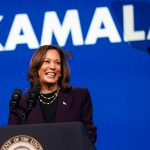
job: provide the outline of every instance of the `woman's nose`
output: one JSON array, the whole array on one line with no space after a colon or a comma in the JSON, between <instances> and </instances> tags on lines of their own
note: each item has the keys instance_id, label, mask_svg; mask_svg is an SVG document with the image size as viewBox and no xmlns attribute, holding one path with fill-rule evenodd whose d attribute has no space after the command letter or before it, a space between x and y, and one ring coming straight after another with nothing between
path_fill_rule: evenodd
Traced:
<instances>
[{"instance_id":1,"label":"woman's nose","mask_svg":"<svg viewBox=\"0 0 150 150\"><path fill-rule=\"evenodd\" d=\"M51 62L49 66L49 68L54 69L55 69L55 63L53 62Z\"/></svg>"}]
</instances>

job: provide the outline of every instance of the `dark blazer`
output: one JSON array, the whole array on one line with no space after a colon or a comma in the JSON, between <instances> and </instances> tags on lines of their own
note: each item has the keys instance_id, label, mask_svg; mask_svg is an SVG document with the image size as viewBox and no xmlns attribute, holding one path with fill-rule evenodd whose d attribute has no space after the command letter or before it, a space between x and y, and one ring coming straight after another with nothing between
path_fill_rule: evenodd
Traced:
<instances>
[{"instance_id":1,"label":"dark blazer","mask_svg":"<svg viewBox=\"0 0 150 150\"><path fill-rule=\"evenodd\" d=\"M60 89L59 95L57 100L58 100L57 110L56 112L55 121L53 122L82 122L86 128L88 132L88 134L92 142L94 143L96 139L96 128L93 123L92 112L92 104L90 95L87 89L85 88L75 88L75 87L68 90L66 90ZM40 106L39 99L37 99L36 104L36 106L34 107L29 115L26 123L29 124L35 124L44 123L44 121L41 110ZM10 113L9 116L8 124L11 125L17 125L18 123L17 118L14 114ZM25 108L26 107L26 103L29 95L29 93L28 93L21 97L20 106ZM18 109L18 113L21 118L22 111Z\"/></svg>"}]
</instances>

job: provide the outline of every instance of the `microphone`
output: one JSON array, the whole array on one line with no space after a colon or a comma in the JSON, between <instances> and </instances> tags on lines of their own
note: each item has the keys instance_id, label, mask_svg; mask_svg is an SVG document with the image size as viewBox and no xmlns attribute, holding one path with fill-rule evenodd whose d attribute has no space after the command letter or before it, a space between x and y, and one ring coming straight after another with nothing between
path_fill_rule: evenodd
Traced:
<instances>
[{"instance_id":1,"label":"microphone","mask_svg":"<svg viewBox=\"0 0 150 150\"><path fill-rule=\"evenodd\" d=\"M16 111L16 110L19 106L19 102L21 98L22 92L22 90L20 89L15 89L12 95L11 99L9 103L10 108L10 112L16 114L17 116Z\"/></svg>"},{"instance_id":2,"label":"microphone","mask_svg":"<svg viewBox=\"0 0 150 150\"><path fill-rule=\"evenodd\" d=\"M29 97L27 103L27 109L31 110L32 108L36 106L36 99L37 99L39 95L39 91L37 87L33 87L30 92L29 95Z\"/></svg>"},{"instance_id":3,"label":"microphone","mask_svg":"<svg viewBox=\"0 0 150 150\"><path fill-rule=\"evenodd\" d=\"M32 108L36 106L36 101L39 95L39 91L37 87L33 87L29 92L29 96L27 102L27 106L25 110L24 111L23 115L22 124L25 124L27 120L27 118L32 110Z\"/></svg>"}]
</instances>

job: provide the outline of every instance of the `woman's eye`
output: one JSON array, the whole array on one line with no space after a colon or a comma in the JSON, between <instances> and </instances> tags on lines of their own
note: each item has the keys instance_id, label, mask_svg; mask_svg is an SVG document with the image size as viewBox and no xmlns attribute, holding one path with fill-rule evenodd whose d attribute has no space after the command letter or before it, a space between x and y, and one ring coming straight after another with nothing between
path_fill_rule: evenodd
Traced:
<instances>
[{"instance_id":1,"label":"woman's eye","mask_svg":"<svg viewBox=\"0 0 150 150\"><path fill-rule=\"evenodd\" d=\"M61 62L56 62L56 64L61 64Z\"/></svg>"},{"instance_id":2,"label":"woman's eye","mask_svg":"<svg viewBox=\"0 0 150 150\"><path fill-rule=\"evenodd\" d=\"M45 60L44 63L49 63L49 60Z\"/></svg>"}]
</instances>

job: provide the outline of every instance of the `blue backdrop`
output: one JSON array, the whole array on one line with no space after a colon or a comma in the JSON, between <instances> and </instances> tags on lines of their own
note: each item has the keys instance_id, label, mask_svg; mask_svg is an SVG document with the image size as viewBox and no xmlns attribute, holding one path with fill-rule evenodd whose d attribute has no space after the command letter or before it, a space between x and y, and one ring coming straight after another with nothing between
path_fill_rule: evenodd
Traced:
<instances>
[{"instance_id":1,"label":"blue backdrop","mask_svg":"<svg viewBox=\"0 0 150 150\"><path fill-rule=\"evenodd\" d=\"M149 92L150 86L150 24L150 0L134 0L130 1L110 0L109 1L99 0L92 1L88 0L72 0L68 1L50 0L36 0L32 1L22 0L6 0L0 2L0 64L1 68L0 79L0 125L6 127L9 108L8 106L13 90L17 88L21 88L25 91L29 86L27 79L27 74L29 65L29 61L33 53L40 45L52 43L63 47L65 51L69 50L72 54L72 59L68 59L71 70L71 84L75 86L87 87L91 93L94 111L94 121L98 129L98 137L96 145L98 150L150 150L150 108L150 96Z\"/></svg>"}]
</instances>

